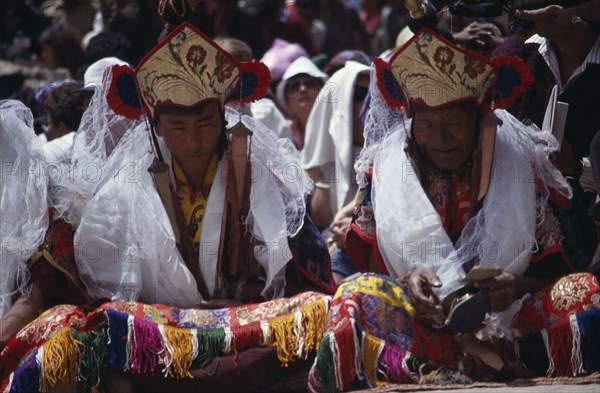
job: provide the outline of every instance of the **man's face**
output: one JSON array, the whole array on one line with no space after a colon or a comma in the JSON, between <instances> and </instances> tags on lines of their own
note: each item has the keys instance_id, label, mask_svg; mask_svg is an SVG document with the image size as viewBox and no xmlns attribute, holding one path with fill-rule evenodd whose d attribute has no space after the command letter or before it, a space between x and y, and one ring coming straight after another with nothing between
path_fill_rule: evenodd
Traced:
<instances>
[{"instance_id":1,"label":"man's face","mask_svg":"<svg viewBox=\"0 0 600 393\"><path fill-rule=\"evenodd\" d=\"M471 104L461 104L450 107L434 110L420 110L415 113L413 129L417 144L423 148L428 157L439 170L449 171L458 169L471 157L477 136L476 123L476 108Z\"/></svg>"},{"instance_id":2,"label":"man's face","mask_svg":"<svg viewBox=\"0 0 600 393\"><path fill-rule=\"evenodd\" d=\"M211 102L200 108L200 112L187 114L159 114L156 126L156 133L163 138L172 155L184 169L192 169L197 167L206 161L207 157L212 157L217 148L219 140L219 136L222 130L222 118L219 106L216 102Z\"/></svg>"}]
</instances>

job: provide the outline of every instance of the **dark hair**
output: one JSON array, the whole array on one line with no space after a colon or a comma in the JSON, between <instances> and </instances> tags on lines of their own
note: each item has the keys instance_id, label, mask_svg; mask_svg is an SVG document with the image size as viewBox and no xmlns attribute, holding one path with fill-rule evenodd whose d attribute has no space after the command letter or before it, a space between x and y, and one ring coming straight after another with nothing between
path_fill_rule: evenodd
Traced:
<instances>
[{"instance_id":1,"label":"dark hair","mask_svg":"<svg viewBox=\"0 0 600 393\"><path fill-rule=\"evenodd\" d=\"M33 88L28 86L24 86L9 98L21 101L22 103L30 109L34 118L34 129L36 134L40 134L44 133L43 126L46 120L43 116L42 108L41 107L36 99L36 90Z\"/></svg>"},{"instance_id":2,"label":"dark hair","mask_svg":"<svg viewBox=\"0 0 600 393\"><path fill-rule=\"evenodd\" d=\"M131 42L126 36L118 32L105 31L99 33L92 38L91 38L85 51L86 63L91 64L105 57L116 57L124 60L129 61L129 55L132 47Z\"/></svg>"},{"instance_id":3,"label":"dark hair","mask_svg":"<svg viewBox=\"0 0 600 393\"><path fill-rule=\"evenodd\" d=\"M160 107L155 110L155 125L159 123L160 115L166 114L183 115L196 115L201 114L206 106L215 102L211 101L192 108L167 107ZM221 123L221 131L219 135L219 139L216 150L217 156L221 159L228 144L228 141L226 133L227 127L227 122L225 118L223 110L220 107Z\"/></svg>"},{"instance_id":4,"label":"dark hair","mask_svg":"<svg viewBox=\"0 0 600 393\"><path fill-rule=\"evenodd\" d=\"M279 0L246 0L240 5L239 5L241 12L251 19L255 19L260 21L267 22L271 21L277 17L280 10L280 5Z\"/></svg>"},{"instance_id":5,"label":"dark hair","mask_svg":"<svg viewBox=\"0 0 600 393\"><path fill-rule=\"evenodd\" d=\"M133 64L137 64L147 52L149 52L155 45L154 37L158 37L162 29L162 21L156 10L156 1L138 0L99 0L105 30L121 33L129 39L132 45L130 54L124 59Z\"/></svg>"},{"instance_id":6,"label":"dark hair","mask_svg":"<svg viewBox=\"0 0 600 393\"><path fill-rule=\"evenodd\" d=\"M320 10L321 3L320 0L296 0L295 3L296 8L304 8L312 10L318 14Z\"/></svg>"},{"instance_id":7,"label":"dark hair","mask_svg":"<svg viewBox=\"0 0 600 393\"><path fill-rule=\"evenodd\" d=\"M364 52L359 50L343 50L330 59L327 64L323 67L323 71L330 76L344 67L347 61L351 60L365 65L370 66L371 62L371 57Z\"/></svg>"},{"instance_id":8,"label":"dark hair","mask_svg":"<svg viewBox=\"0 0 600 393\"><path fill-rule=\"evenodd\" d=\"M68 68L72 76L76 76L78 70L84 62L84 55L80 40L75 30L66 23L59 22L52 25L43 31L39 37L39 41L41 45L50 47L58 64L62 67Z\"/></svg>"},{"instance_id":9,"label":"dark hair","mask_svg":"<svg viewBox=\"0 0 600 393\"><path fill-rule=\"evenodd\" d=\"M78 130L82 116L85 110L84 102L79 95L72 92L73 89L82 88L82 82L66 82L51 90L45 98L42 105L44 110L48 115L51 121L55 124L62 121L68 126L70 130Z\"/></svg>"}]
</instances>

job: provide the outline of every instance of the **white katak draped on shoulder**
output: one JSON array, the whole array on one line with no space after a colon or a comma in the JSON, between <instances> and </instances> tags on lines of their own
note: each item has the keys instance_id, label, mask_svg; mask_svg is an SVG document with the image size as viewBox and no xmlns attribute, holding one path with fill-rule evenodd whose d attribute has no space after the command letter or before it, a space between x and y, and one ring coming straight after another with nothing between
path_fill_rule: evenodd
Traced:
<instances>
[{"instance_id":1,"label":"white katak draped on shoulder","mask_svg":"<svg viewBox=\"0 0 600 393\"><path fill-rule=\"evenodd\" d=\"M102 165L104 171L98 187L83 209L75 237L75 254L80 274L92 298L106 297L114 300L139 301L185 307L197 305L202 299L193 276L176 247L174 232L148 169L154 158L149 128L145 122L138 122L123 134ZM313 184L301 168L298 153L289 141L280 139L260 122L228 108L225 116L230 126L241 120L252 132L250 154L252 173L252 186L250 198L250 211L245 223L255 239L255 256L267 273L264 293L281 297L285 285L284 268L291 256L287 241L288 237L297 234L303 225L305 210L304 197L312 190ZM214 291L225 189L222 159L219 165L210 193L202 227L198 264L210 294ZM163 143L159 141L165 162L170 163L171 157Z\"/></svg>"},{"instance_id":2,"label":"white katak draped on shoulder","mask_svg":"<svg viewBox=\"0 0 600 393\"><path fill-rule=\"evenodd\" d=\"M29 274L26 262L34 253L43 241L48 224L47 179L49 175L41 142L33 130L33 114L22 102L14 100L0 100L0 154L1 168L0 191L0 318L11 308L13 295L26 291Z\"/></svg>"}]
</instances>

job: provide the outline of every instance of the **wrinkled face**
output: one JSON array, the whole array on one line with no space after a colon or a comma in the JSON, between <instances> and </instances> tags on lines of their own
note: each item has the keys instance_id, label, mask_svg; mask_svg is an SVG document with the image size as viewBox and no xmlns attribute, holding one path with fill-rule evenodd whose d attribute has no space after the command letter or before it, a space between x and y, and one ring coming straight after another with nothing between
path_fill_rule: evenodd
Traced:
<instances>
[{"instance_id":1,"label":"wrinkled face","mask_svg":"<svg viewBox=\"0 0 600 393\"><path fill-rule=\"evenodd\" d=\"M196 168L209 157L212 157L216 150L218 145L220 133L222 132L222 118L219 106L216 102L210 102L192 113L186 114L181 114L161 113L158 117L156 125L156 133L163 138L172 155L184 169L192 169Z\"/></svg>"},{"instance_id":2,"label":"wrinkled face","mask_svg":"<svg viewBox=\"0 0 600 393\"><path fill-rule=\"evenodd\" d=\"M423 148L428 157L437 168L444 171L451 171L459 168L471 157L477 137L477 111L474 105L470 103L464 103L441 109L431 110L419 110L415 112L413 130L417 144Z\"/></svg>"}]
</instances>

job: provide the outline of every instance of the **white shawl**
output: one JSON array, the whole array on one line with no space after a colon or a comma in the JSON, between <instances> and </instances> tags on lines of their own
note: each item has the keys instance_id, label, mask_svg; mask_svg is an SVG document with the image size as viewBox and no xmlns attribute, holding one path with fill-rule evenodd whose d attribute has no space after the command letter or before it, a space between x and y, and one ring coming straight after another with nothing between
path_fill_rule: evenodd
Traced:
<instances>
[{"instance_id":1,"label":"white shawl","mask_svg":"<svg viewBox=\"0 0 600 393\"><path fill-rule=\"evenodd\" d=\"M28 270L26 262L32 255L43 241L48 224L47 178L54 174L53 169L46 164L41 142L33 130L33 117L30 110L19 101L3 99L0 103L0 159L1 163L0 198L0 318L11 308L13 295L18 291L24 291L28 278Z\"/></svg>"},{"instance_id":2,"label":"white shawl","mask_svg":"<svg viewBox=\"0 0 600 393\"><path fill-rule=\"evenodd\" d=\"M131 130L107 160L119 160L109 167L115 170L85 207L75 238L76 257L81 276L92 297L107 297L113 300L141 301L149 303L161 303L179 307L195 306L202 298L197 289L195 280L178 251L170 222L148 171L154 155L148 153L151 148L146 128L138 127ZM255 256L267 273L264 293L275 297L283 295L285 266L292 257L286 239L298 233L304 220L304 196L310 191L311 183L305 174L299 172L293 180L289 171L290 167L300 168L291 143L279 140L261 123L245 115L241 119L253 133L250 155L253 182L250 198L250 211L246 222L256 241ZM225 188L223 166L221 161L212 186L203 223L198 263L210 294L214 292ZM118 161L137 169L127 177L119 175ZM228 124L235 124L241 117L228 108ZM164 159L170 163L169 149L163 148Z\"/></svg>"},{"instance_id":3,"label":"white shawl","mask_svg":"<svg viewBox=\"0 0 600 393\"><path fill-rule=\"evenodd\" d=\"M353 94L356 80L361 73L368 73L371 68L358 62L348 61L343 68L334 74L322 88L316 100L307 122L305 134L305 144L301 154L304 169L320 167L330 186L330 202L331 210L334 214L353 199L355 195L350 191L352 182L353 167L354 163L352 138L353 122Z\"/></svg>"}]
</instances>

